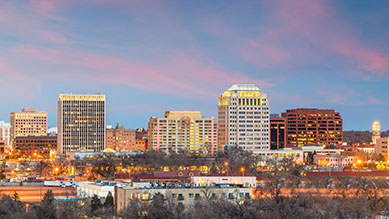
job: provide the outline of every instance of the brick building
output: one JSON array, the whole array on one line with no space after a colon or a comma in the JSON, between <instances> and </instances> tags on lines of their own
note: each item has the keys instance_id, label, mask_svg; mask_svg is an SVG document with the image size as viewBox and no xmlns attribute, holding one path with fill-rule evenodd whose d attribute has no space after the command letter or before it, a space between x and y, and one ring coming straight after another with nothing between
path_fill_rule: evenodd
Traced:
<instances>
[{"instance_id":1,"label":"brick building","mask_svg":"<svg viewBox=\"0 0 389 219\"><path fill-rule=\"evenodd\" d=\"M55 136L29 136L27 137L16 137L13 142L14 142L14 153L13 153L15 157L21 157L42 158L48 158L52 157L56 154L57 150L57 137Z\"/></svg>"},{"instance_id":2,"label":"brick building","mask_svg":"<svg viewBox=\"0 0 389 219\"><path fill-rule=\"evenodd\" d=\"M339 113L329 109L290 109L283 113L282 112L282 116L286 121L286 146L289 147L315 146L316 145L341 145L343 140L343 121Z\"/></svg>"},{"instance_id":3,"label":"brick building","mask_svg":"<svg viewBox=\"0 0 389 219\"><path fill-rule=\"evenodd\" d=\"M114 149L112 150L116 151L136 151L136 147L135 136L136 134L135 129L125 129L124 126L119 126L119 124L117 124L115 128L107 129L106 130L106 144L105 142L106 148Z\"/></svg>"}]
</instances>

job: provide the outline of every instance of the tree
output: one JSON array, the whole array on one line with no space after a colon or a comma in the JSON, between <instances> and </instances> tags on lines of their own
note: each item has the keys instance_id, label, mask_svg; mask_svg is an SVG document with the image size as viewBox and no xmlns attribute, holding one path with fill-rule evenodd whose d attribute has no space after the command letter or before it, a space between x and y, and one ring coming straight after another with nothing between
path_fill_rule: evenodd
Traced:
<instances>
[{"instance_id":1,"label":"tree","mask_svg":"<svg viewBox=\"0 0 389 219\"><path fill-rule=\"evenodd\" d=\"M54 195L51 189L47 190L43 197L40 207L38 210L40 216L43 216L43 218L52 219L56 219L57 217L56 212L56 208L54 205Z\"/></svg>"},{"instance_id":2,"label":"tree","mask_svg":"<svg viewBox=\"0 0 389 219\"><path fill-rule=\"evenodd\" d=\"M94 216L98 216L102 213L101 210L102 206L100 198L95 194L92 198L91 201L91 214L92 218Z\"/></svg>"},{"instance_id":3,"label":"tree","mask_svg":"<svg viewBox=\"0 0 389 219\"><path fill-rule=\"evenodd\" d=\"M113 197L111 193L112 192L109 192L106 198L103 207L104 205L104 216L111 218L113 217L115 212L114 205Z\"/></svg>"},{"instance_id":4,"label":"tree","mask_svg":"<svg viewBox=\"0 0 389 219\"><path fill-rule=\"evenodd\" d=\"M26 217L26 211L25 206L22 202L18 201L13 200L15 199L7 195L4 195L0 200L0 218L9 218L13 219L24 218Z\"/></svg>"},{"instance_id":5,"label":"tree","mask_svg":"<svg viewBox=\"0 0 389 219\"><path fill-rule=\"evenodd\" d=\"M154 195L152 200L150 204L147 209L147 214L146 218L153 219L172 219L174 218L174 214L171 210L167 208L166 204L165 204L163 195L159 193L158 193Z\"/></svg>"},{"instance_id":6,"label":"tree","mask_svg":"<svg viewBox=\"0 0 389 219\"><path fill-rule=\"evenodd\" d=\"M53 204L54 200L54 195L51 189L47 190L43 197L42 202L42 203L50 205Z\"/></svg>"},{"instance_id":7,"label":"tree","mask_svg":"<svg viewBox=\"0 0 389 219\"><path fill-rule=\"evenodd\" d=\"M144 207L139 199L134 198L130 200L130 202L126 208L125 208L119 212L118 216L122 218L127 218L138 219L143 217L142 213L145 212L145 207Z\"/></svg>"},{"instance_id":8,"label":"tree","mask_svg":"<svg viewBox=\"0 0 389 219\"><path fill-rule=\"evenodd\" d=\"M20 202L20 198L19 194L15 191L12 198L15 202Z\"/></svg>"}]
</instances>

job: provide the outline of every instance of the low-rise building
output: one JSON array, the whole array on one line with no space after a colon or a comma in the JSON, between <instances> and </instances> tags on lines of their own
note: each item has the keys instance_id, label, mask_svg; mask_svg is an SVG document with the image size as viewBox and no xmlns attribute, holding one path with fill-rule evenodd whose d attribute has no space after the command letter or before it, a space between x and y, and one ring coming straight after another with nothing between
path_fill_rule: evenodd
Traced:
<instances>
[{"instance_id":1,"label":"low-rise building","mask_svg":"<svg viewBox=\"0 0 389 219\"><path fill-rule=\"evenodd\" d=\"M204 199L217 199L222 198L231 201L238 201L236 202L252 199L252 194L253 190L249 187L247 188L225 184L222 184L211 187L175 187L171 188L163 187L135 188L130 186L120 188L115 186L115 199L114 197L116 211L119 211L127 207L130 203L132 199L138 199L144 202L148 202L152 200L153 196L159 193L166 199L167 199L169 204L173 207L178 205L191 206L197 202Z\"/></svg>"},{"instance_id":2,"label":"low-rise building","mask_svg":"<svg viewBox=\"0 0 389 219\"><path fill-rule=\"evenodd\" d=\"M385 158L389 158L389 138L381 138L377 139L376 149L377 153L385 157Z\"/></svg>"},{"instance_id":3,"label":"low-rise building","mask_svg":"<svg viewBox=\"0 0 389 219\"><path fill-rule=\"evenodd\" d=\"M194 186L200 186L204 187L205 186L212 186L216 184L232 184L241 186L246 187L255 187L256 185L256 177L254 176L229 176L221 175L223 176L215 175L217 176L210 175L208 176L192 176L191 179L191 184Z\"/></svg>"},{"instance_id":4,"label":"low-rise building","mask_svg":"<svg viewBox=\"0 0 389 219\"><path fill-rule=\"evenodd\" d=\"M253 155L256 156L262 157L265 159L275 159L277 160L285 158L293 158L293 160L297 163L302 163L304 159L304 155L302 150L300 149L289 149L283 148L285 149L275 150L264 150L252 151L254 152Z\"/></svg>"},{"instance_id":5,"label":"low-rise building","mask_svg":"<svg viewBox=\"0 0 389 219\"><path fill-rule=\"evenodd\" d=\"M376 149L376 146L372 144L361 144L357 145L357 148L356 148L358 152L363 152L368 154L372 154L375 153Z\"/></svg>"},{"instance_id":6,"label":"low-rise building","mask_svg":"<svg viewBox=\"0 0 389 219\"><path fill-rule=\"evenodd\" d=\"M118 182L103 181L98 183L94 182L80 182L78 187L77 188L77 196L81 198L90 198L94 196L95 195L100 198L106 198L109 192L114 196L115 189L113 188L116 186L125 186L125 184Z\"/></svg>"},{"instance_id":7,"label":"low-rise building","mask_svg":"<svg viewBox=\"0 0 389 219\"><path fill-rule=\"evenodd\" d=\"M16 137L13 141L13 145L14 149L13 156L18 157L24 157L39 158L37 157L46 158L53 158L55 155L57 151L57 137L55 136L30 136L26 137Z\"/></svg>"},{"instance_id":8,"label":"low-rise building","mask_svg":"<svg viewBox=\"0 0 389 219\"><path fill-rule=\"evenodd\" d=\"M358 160L358 156L355 154L347 154L343 153L341 154L318 154L314 155L313 159L314 164L319 165L317 166L337 167L343 168L346 167L351 167Z\"/></svg>"}]
</instances>

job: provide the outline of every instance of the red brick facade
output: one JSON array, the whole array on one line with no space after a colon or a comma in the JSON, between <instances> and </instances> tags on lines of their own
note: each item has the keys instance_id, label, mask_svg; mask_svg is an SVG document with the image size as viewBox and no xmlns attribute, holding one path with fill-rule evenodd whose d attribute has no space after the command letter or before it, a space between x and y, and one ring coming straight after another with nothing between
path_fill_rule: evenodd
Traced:
<instances>
[{"instance_id":1,"label":"red brick facade","mask_svg":"<svg viewBox=\"0 0 389 219\"><path fill-rule=\"evenodd\" d=\"M341 145L343 141L343 121L339 113L333 110L325 109L291 109L281 114L286 120L286 147L316 146L319 145Z\"/></svg>"}]
</instances>

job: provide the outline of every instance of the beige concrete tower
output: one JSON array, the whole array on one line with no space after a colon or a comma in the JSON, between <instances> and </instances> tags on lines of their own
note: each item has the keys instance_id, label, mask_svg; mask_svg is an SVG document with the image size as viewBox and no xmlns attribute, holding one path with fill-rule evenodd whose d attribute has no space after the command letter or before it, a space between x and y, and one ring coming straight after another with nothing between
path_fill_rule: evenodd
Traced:
<instances>
[{"instance_id":1,"label":"beige concrete tower","mask_svg":"<svg viewBox=\"0 0 389 219\"><path fill-rule=\"evenodd\" d=\"M377 121L375 121L372 126L372 142L375 146L377 143L377 141L380 137L381 139L380 125L381 124Z\"/></svg>"}]
</instances>

